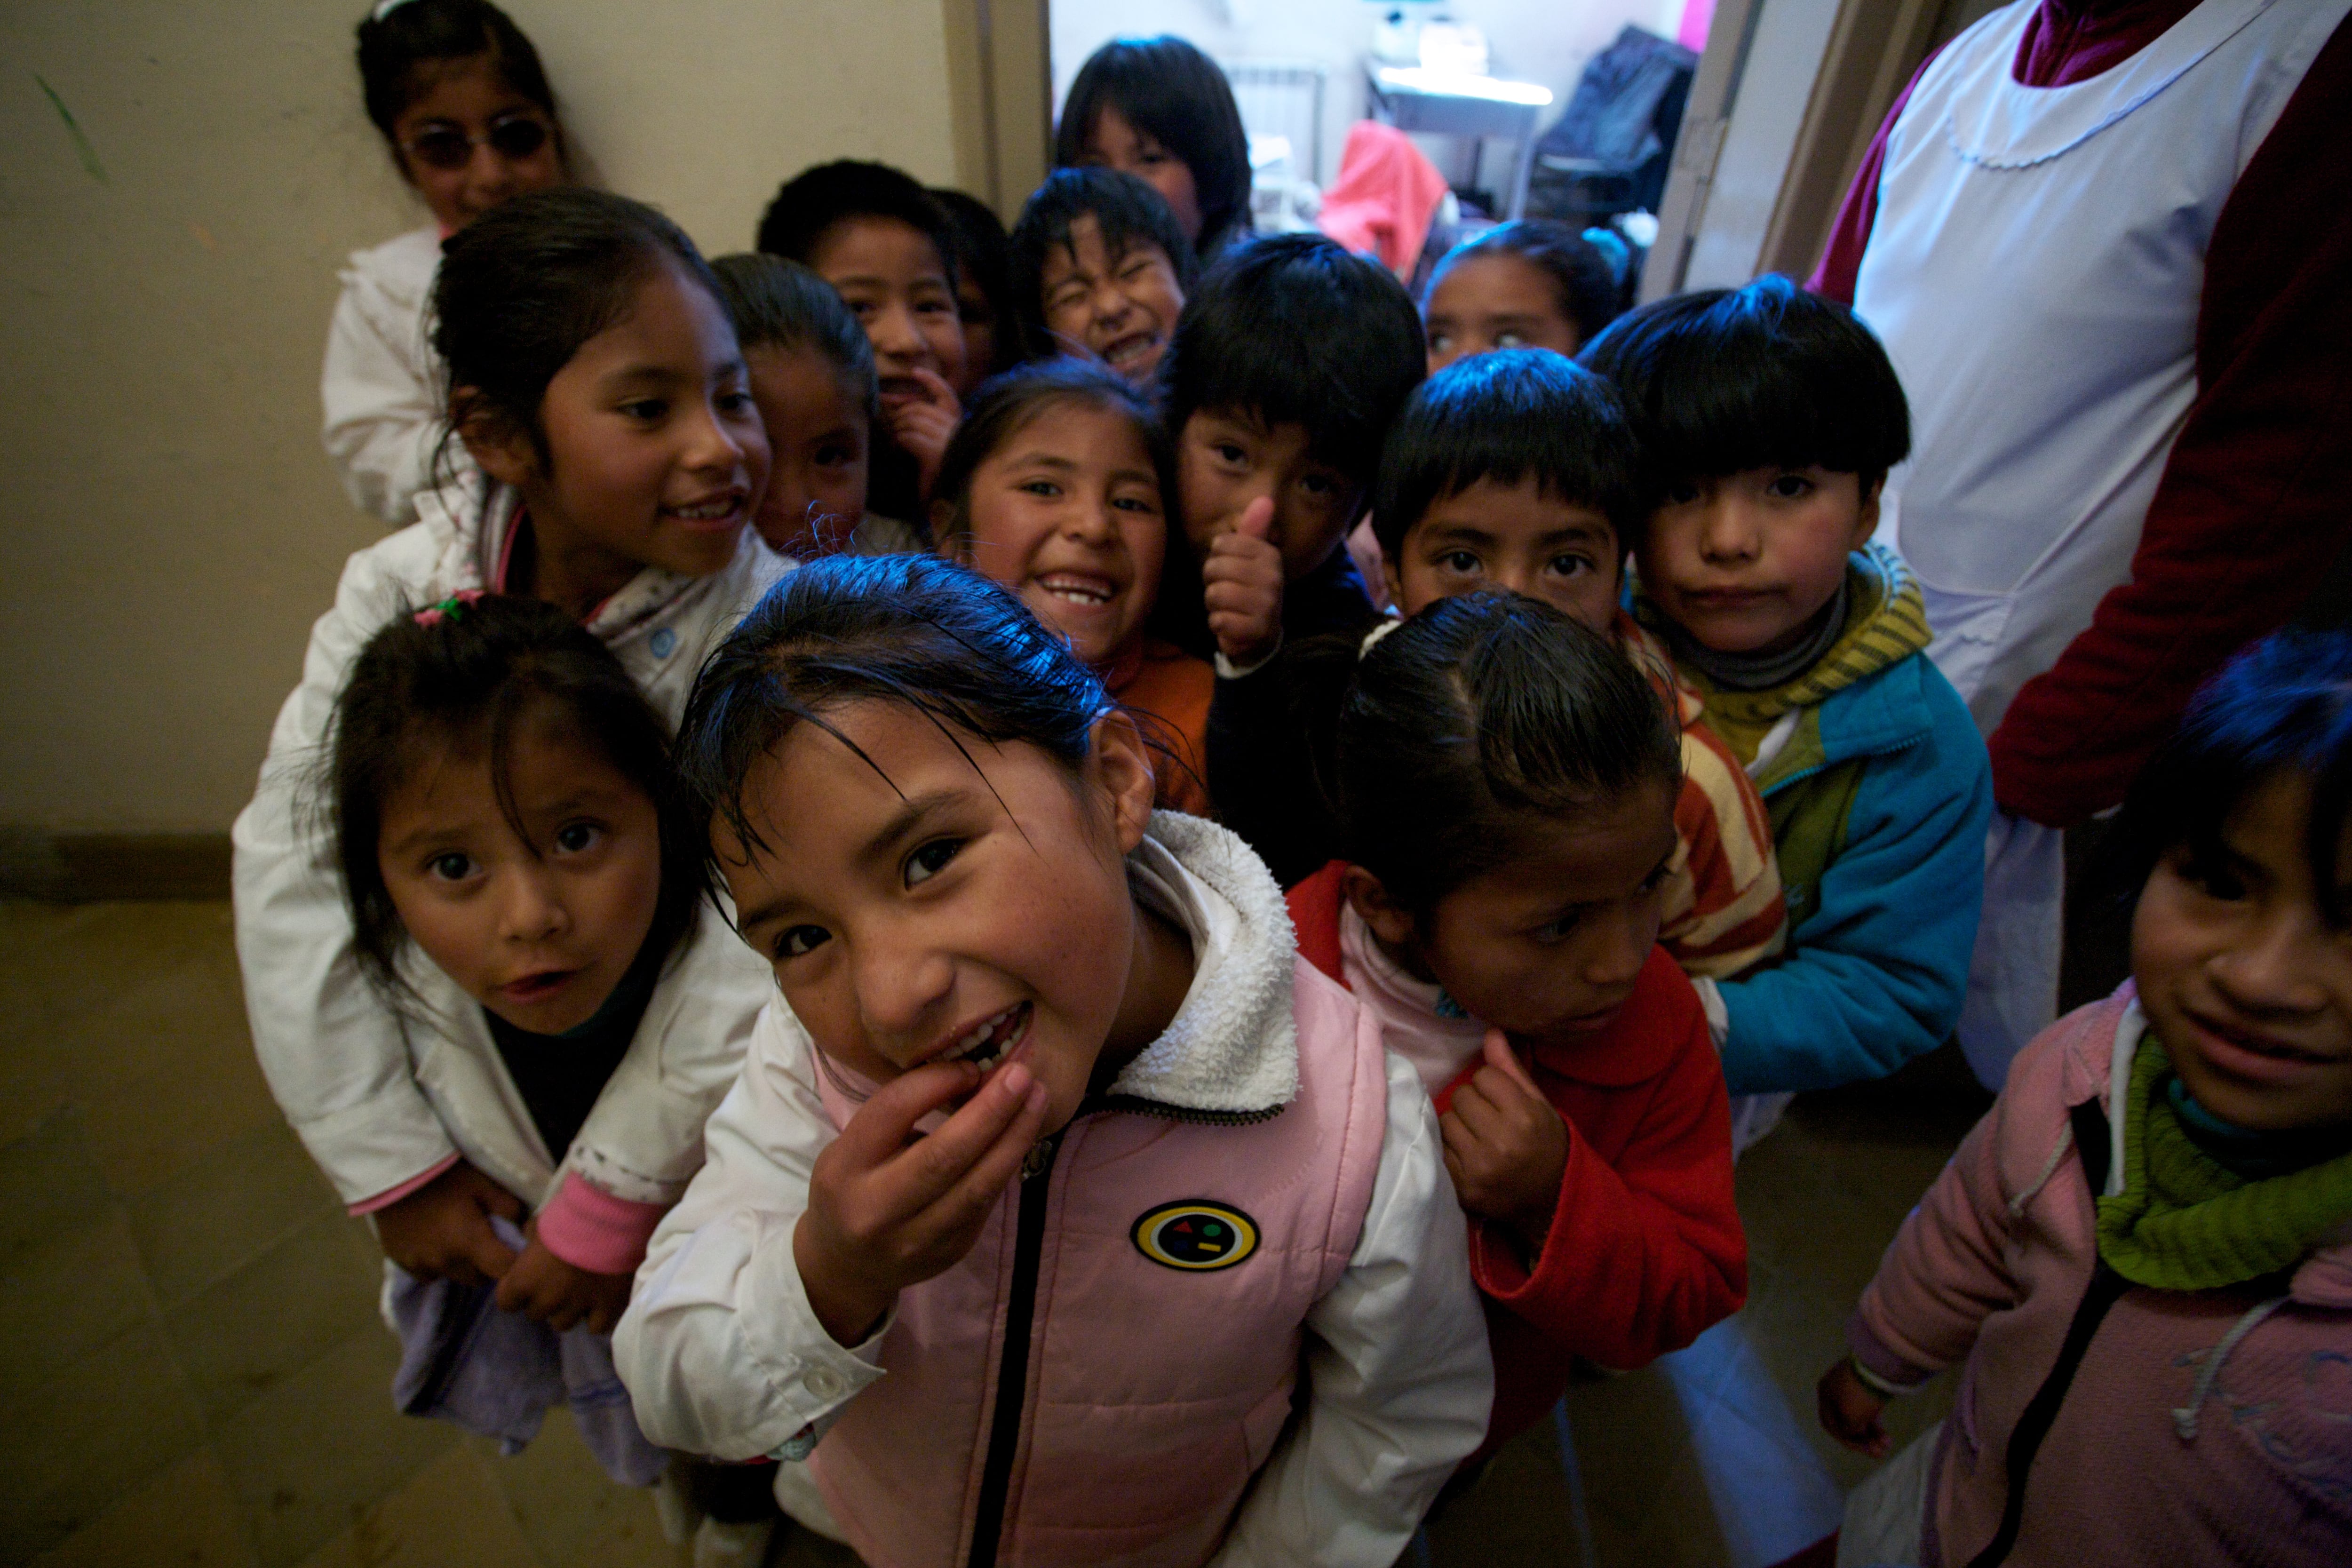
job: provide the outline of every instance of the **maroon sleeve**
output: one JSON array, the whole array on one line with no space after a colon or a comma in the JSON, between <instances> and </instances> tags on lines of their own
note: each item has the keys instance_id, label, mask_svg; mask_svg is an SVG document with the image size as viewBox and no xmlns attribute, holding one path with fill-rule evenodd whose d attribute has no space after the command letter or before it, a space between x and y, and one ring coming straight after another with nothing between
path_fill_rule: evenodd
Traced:
<instances>
[{"instance_id":1,"label":"maroon sleeve","mask_svg":"<svg viewBox=\"0 0 2352 1568\"><path fill-rule=\"evenodd\" d=\"M2005 811L2052 826L2069 826L2116 803L2200 684L2237 648L2289 620L2352 538L2352 25L2344 26L2326 44L2221 212L2208 252L2196 351L2200 390L2150 506L2127 583L2110 591L2053 668L2025 685L1990 741L1997 801Z\"/></svg>"},{"instance_id":2,"label":"maroon sleeve","mask_svg":"<svg viewBox=\"0 0 2352 1568\"><path fill-rule=\"evenodd\" d=\"M1858 271L1877 212L1879 184L1891 132L1907 104L1922 73L1941 50L1941 45L1926 58L1895 100L1864 154L1831 228L1822 257L1806 286L1811 292L1852 306Z\"/></svg>"}]
</instances>

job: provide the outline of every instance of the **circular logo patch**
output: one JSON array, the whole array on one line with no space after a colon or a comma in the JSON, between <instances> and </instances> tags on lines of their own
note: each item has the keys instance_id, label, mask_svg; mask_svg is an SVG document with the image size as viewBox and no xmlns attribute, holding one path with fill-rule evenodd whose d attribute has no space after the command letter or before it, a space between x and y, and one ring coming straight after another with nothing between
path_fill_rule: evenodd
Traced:
<instances>
[{"instance_id":1,"label":"circular logo patch","mask_svg":"<svg viewBox=\"0 0 2352 1568\"><path fill-rule=\"evenodd\" d=\"M1260 1235L1254 1220L1235 1208L1208 1200L1186 1200L1157 1206L1138 1218L1130 1235L1135 1245L1145 1257L1163 1266L1183 1271L1206 1271L1228 1268L1242 1262L1256 1249Z\"/></svg>"}]
</instances>

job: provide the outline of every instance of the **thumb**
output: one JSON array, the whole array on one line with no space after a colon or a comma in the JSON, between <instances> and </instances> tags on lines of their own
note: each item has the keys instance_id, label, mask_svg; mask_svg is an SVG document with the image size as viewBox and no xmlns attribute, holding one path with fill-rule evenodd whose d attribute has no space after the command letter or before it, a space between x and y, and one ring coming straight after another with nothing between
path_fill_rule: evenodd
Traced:
<instances>
[{"instance_id":1,"label":"thumb","mask_svg":"<svg viewBox=\"0 0 2352 1568\"><path fill-rule=\"evenodd\" d=\"M1253 501L1244 509L1234 531L1242 537L1259 542L1266 542L1270 537L1275 512L1275 503L1271 498L1262 497Z\"/></svg>"},{"instance_id":2,"label":"thumb","mask_svg":"<svg viewBox=\"0 0 2352 1568\"><path fill-rule=\"evenodd\" d=\"M1483 1052L1486 1063L1501 1072L1532 1098L1541 1100L1544 1097L1500 1029L1490 1028L1484 1038Z\"/></svg>"}]
</instances>

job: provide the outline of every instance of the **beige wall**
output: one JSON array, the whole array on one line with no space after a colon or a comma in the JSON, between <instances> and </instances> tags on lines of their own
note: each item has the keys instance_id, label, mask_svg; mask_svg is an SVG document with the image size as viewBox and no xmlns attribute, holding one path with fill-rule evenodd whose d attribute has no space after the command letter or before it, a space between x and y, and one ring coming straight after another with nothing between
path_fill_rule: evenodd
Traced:
<instances>
[{"instance_id":1,"label":"beige wall","mask_svg":"<svg viewBox=\"0 0 2352 1568\"><path fill-rule=\"evenodd\" d=\"M361 110L350 46L360 6L278 0L118 0L105 5L11 0L0 19L0 832L221 830L249 794L274 710L297 677L309 623L328 605L343 557L379 533L344 500L318 444L317 367L343 256L422 221ZM541 51L572 134L607 186L661 205L713 253L748 246L760 206L784 175L825 155L878 156L934 183L981 178L980 107L948 71L949 26L973 0L505 0ZM87 137L99 173L91 172L36 76L47 81Z\"/></svg>"}]
</instances>

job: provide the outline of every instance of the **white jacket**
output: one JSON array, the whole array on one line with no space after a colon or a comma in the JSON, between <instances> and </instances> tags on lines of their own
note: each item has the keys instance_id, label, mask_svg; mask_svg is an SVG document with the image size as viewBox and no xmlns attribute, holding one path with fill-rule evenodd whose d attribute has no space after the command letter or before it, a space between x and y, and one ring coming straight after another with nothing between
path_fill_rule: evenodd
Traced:
<instances>
[{"instance_id":1,"label":"white jacket","mask_svg":"<svg viewBox=\"0 0 2352 1568\"><path fill-rule=\"evenodd\" d=\"M458 1152L483 1173L536 1207L553 1197L562 1173L573 1173L604 1194L632 1204L674 1204L702 1161L702 1126L738 1073L752 1027L773 987L770 970L739 941L728 921L706 901L686 950L669 958L628 1047L567 1152L547 1148L495 1045L483 1008L410 943L400 968L416 995L397 1019L413 1079Z\"/></svg>"},{"instance_id":2,"label":"white jacket","mask_svg":"<svg viewBox=\"0 0 2352 1568\"><path fill-rule=\"evenodd\" d=\"M438 228L428 226L351 256L331 325L321 375L324 446L354 504L397 528L416 520L415 496L433 487L432 464L443 433L439 360L430 344L427 312L442 252ZM447 448L458 472L471 466L462 447L453 441Z\"/></svg>"},{"instance_id":3,"label":"white jacket","mask_svg":"<svg viewBox=\"0 0 2352 1568\"><path fill-rule=\"evenodd\" d=\"M1481 1308L1468 1274L1465 1223L1443 1165L1436 1116L1412 1067L1388 1055L1384 1142L1359 1240L1341 1279L1310 1309L1300 1411L1259 1473L1214 1563L1391 1564L1401 1554L1442 1481L1484 1436L1494 1382ZM667 1446L737 1460L771 1453L796 1461L859 1392L885 1375L877 1355L895 1312L860 1346L841 1347L814 1318L793 1265L793 1241L815 1157L837 1133L818 1090L819 1065L810 1038L779 995L757 1024L743 1072L705 1130L709 1162L656 1231L614 1342L616 1363L646 1436ZM1273 945L1289 953L1291 929L1273 879L1257 868L1264 889L1235 901L1211 886L1170 851L1202 835L1230 840L1224 830L1162 812L1129 863L1138 889L1184 927L1198 958L1194 981L1171 1029L1122 1071L1108 1091L1183 1103L1223 1098L1238 1063L1246 1075L1297 1073L1286 985L1279 1028L1263 1039L1231 1037L1226 977ZM1216 1083L1186 1084L1206 1063Z\"/></svg>"},{"instance_id":4,"label":"white jacket","mask_svg":"<svg viewBox=\"0 0 2352 1568\"><path fill-rule=\"evenodd\" d=\"M260 1064L288 1120L348 1204L383 1194L445 1162L457 1147L419 1081L399 1016L359 973L330 830L317 817L317 784L335 700L360 647L393 616L489 584L516 510L513 493L479 479L418 497L420 521L350 557L332 607L314 626L300 682L280 710L254 799L233 825L235 919L247 1003ZM719 573L695 579L648 568L601 606L587 627L608 645L659 711L674 725L705 656L789 565L746 528L734 560Z\"/></svg>"}]
</instances>

